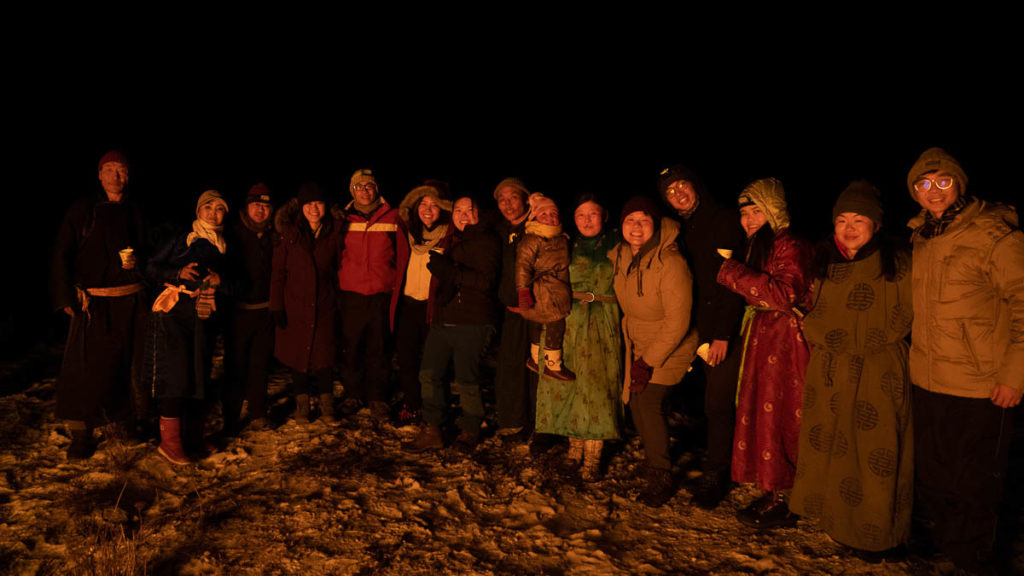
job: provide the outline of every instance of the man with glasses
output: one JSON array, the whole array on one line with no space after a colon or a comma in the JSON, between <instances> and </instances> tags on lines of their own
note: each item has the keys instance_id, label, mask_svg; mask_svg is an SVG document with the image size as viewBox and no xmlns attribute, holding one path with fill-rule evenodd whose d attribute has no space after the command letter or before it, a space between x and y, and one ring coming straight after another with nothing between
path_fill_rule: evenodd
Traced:
<instances>
[{"instance_id":1,"label":"man with glasses","mask_svg":"<svg viewBox=\"0 0 1024 576\"><path fill-rule=\"evenodd\" d=\"M907 182L911 194L923 209L909 224L913 231L913 320L910 373L914 388L913 400L916 478L920 517L938 547L962 570L984 572L990 569L1013 420L1011 409L1019 404L1024 388L1024 240L1014 208L966 195L968 179L960 164L941 148L925 150L909 172Z\"/></svg>"},{"instance_id":2,"label":"man with glasses","mask_svg":"<svg viewBox=\"0 0 1024 576\"><path fill-rule=\"evenodd\" d=\"M398 211L390 206L380 195L375 173L368 169L359 169L351 176L350 189L353 199L344 209L344 247L339 275L341 323L341 377L344 390L343 413L349 416L368 403L374 418L385 419L388 415L390 361L386 351L386 342L393 325L400 278L396 271L405 268L409 255L409 247L405 235L398 231Z\"/></svg>"}]
</instances>

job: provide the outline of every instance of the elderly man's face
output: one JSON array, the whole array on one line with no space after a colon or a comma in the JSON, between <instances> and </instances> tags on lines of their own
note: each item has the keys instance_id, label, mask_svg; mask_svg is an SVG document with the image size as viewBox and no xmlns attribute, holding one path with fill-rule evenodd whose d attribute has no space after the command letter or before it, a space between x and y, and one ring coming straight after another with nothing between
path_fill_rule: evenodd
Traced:
<instances>
[{"instance_id":1,"label":"elderly man's face","mask_svg":"<svg viewBox=\"0 0 1024 576\"><path fill-rule=\"evenodd\" d=\"M118 196L123 193L124 189L128 182L129 175L127 166L119 162L105 162L101 168L98 177L105 192L110 196Z\"/></svg>"},{"instance_id":2,"label":"elderly man's face","mask_svg":"<svg viewBox=\"0 0 1024 576\"><path fill-rule=\"evenodd\" d=\"M505 186L497 193L497 201L499 209L505 219L510 222L514 222L522 218L526 212L526 206L523 194L517 189L511 186Z\"/></svg>"},{"instance_id":3,"label":"elderly man's face","mask_svg":"<svg viewBox=\"0 0 1024 576\"><path fill-rule=\"evenodd\" d=\"M960 195L960 182L953 176L944 171L938 171L925 174L914 183L916 199L919 204L937 218L942 216L945 210L955 202Z\"/></svg>"}]
</instances>

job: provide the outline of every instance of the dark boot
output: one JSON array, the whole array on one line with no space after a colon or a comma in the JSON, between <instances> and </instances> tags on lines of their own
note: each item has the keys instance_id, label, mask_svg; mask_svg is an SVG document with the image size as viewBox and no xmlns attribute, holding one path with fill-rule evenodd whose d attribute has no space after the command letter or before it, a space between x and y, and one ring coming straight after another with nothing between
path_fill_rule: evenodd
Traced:
<instances>
[{"instance_id":1,"label":"dark boot","mask_svg":"<svg viewBox=\"0 0 1024 576\"><path fill-rule=\"evenodd\" d=\"M160 417L160 433L161 441L157 452L171 463L177 465L185 465L193 463L186 453L181 441L181 418L170 418Z\"/></svg>"},{"instance_id":2,"label":"dark boot","mask_svg":"<svg viewBox=\"0 0 1024 576\"><path fill-rule=\"evenodd\" d=\"M479 432L469 431L462 431L456 439L454 443L455 447L461 452L468 454L472 453L480 443L480 436Z\"/></svg>"},{"instance_id":3,"label":"dark boot","mask_svg":"<svg viewBox=\"0 0 1024 576\"><path fill-rule=\"evenodd\" d=\"M752 527L760 529L770 529L788 527L792 527L796 525L798 517L789 510L785 494L779 490L768 494L750 506L737 512L736 516L739 521Z\"/></svg>"},{"instance_id":4,"label":"dark boot","mask_svg":"<svg viewBox=\"0 0 1024 576\"><path fill-rule=\"evenodd\" d=\"M334 405L334 397L332 393L321 393L319 396L319 400L322 419L326 422L335 422L336 420Z\"/></svg>"},{"instance_id":5,"label":"dark boot","mask_svg":"<svg viewBox=\"0 0 1024 576\"><path fill-rule=\"evenodd\" d=\"M639 495L637 500L650 507L661 507L671 499L674 494L674 484L670 470L652 468L648 468L646 485Z\"/></svg>"},{"instance_id":6,"label":"dark boot","mask_svg":"<svg viewBox=\"0 0 1024 576\"><path fill-rule=\"evenodd\" d=\"M711 510L717 507L727 494L732 485L727 471L705 471L703 475L697 479L692 491L692 503L704 510Z\"/></svg>"},{"instance_id":7,"label":"dark boot","mask_svg":"<svg viewBox=\"0 0 1024 576\"><path fill-rule=\"evenodd\" d=\"M442 433L440 427L432 424L427 424L420 428L419 433L415 439L402 445L402 449L407 452L414 453L420 453L439 450L444 447Z\"/></svg>"},{"instance_id":8,"label":"dark boot","mask_svg":"<svg viewBox=\"0 0 1024 576\"><path fill-rule=\"evenodd\" d=\"M309 422L309 394L296 394L296 407L294 417L297 423L305 424Z\"/></svg>"},{"instance_id":9,"label":"dark boot","mask_svg":"<svg viewBox=\"0 0 1024 576\"><path fill-rule=\"evenodd\" d=\"M90 458L95 451L96 446L93 437L93 433L91 428L79 428L77 429L71 429L71 442L68 447L66 456L68 461L75 461Z\"/></svg>"}]
</instances>

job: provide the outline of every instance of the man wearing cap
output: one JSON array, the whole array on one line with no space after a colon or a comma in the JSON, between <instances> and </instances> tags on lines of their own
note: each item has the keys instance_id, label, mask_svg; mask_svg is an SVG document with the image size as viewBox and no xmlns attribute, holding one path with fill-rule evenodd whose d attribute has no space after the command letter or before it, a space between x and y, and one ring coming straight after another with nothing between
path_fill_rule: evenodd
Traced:
<instances>
[{"instance_id":1,"label":"man wearing cap","mask_svg":"<svg viewBox=\"0 0 1024 576\"><path fill-rule=\"evenodd\" d=\"M224 423L223 432L227 435L237 435L240 425L239 421L243 398L248 401L248 415L250 423L255 429L265 425L268 368L274 345L274 322L269 313L270 279L275 235L272 216L274 211L269 188L264 183L257 183L247 192L244 209L230 230L228 244L233 248L228 254L234 298L234 306L225 328L225 364L228 374L223 389L222 404Z\"/></svg>"},{"instance_id":2,"label":"man wearing cap","mask_svg":"<svg viewBox=\"0 0 1024 576\"><path fill-rule=\"evenodd\" d=\"M502 242L502 263L498 291L499 301L506 307L499 346L495 379L496 408L498 423L498 435L506 439L522 442L529 438L533 428L536 402L537 376L525 367L524 358L529 357L529 340L528 323L519 313L515 269L518 243L524 236L527 217L527 199L530 193L523 182L516 178L505 178L495 187L494 196L503 219L497 226L497 232Z\"/></svg>"},{"instance_id":3,"label":"man wearing cap","mask_svg":"<svg viewBox=\"0 0 1024 576\"><path fill-rule=\"evenodd\" d=\"M343 413L352 414L367 402L375 418L382 419L388 415L390 359L386 352L387 337L394 324L394 316L400 289L401 276L396 272L405 268L410 250L404 234L398 232L399 213L380 196L376 174L370 169L359 169L352 175L349 189L353 199L343 210L344 242L341 267L339 271L342 358L341 375L345 398L342 405Z\"/></svg>"},{"instance_id":4,"label":"man wearing cap","mask_svg":"<svg viewBox=\"0 0 1024 576\"><path fill-rule=\"evenodd\" d=\"M913 229L913 323L909 370L914 389L915 465L920 516L936 544L960 568L970 571L989 570L1012 433L1013 408L1019 404L1024 388L1024 240L1014 208L966 195L968 178L957 160L938 147L925 151L909 171L906 185L923 210L907 224Z\"/></svg>"},{"instance_id":5,"label":"man wearing cap","mask_svg":"<svg viewBox=\"0 0 1024 576\"><path fill-rule=\"evenodd\" d=\"M121 151L111 151L101 157L98 167L99 189L96 194L78 201L66 213L56 238L52 263L51 292L54 308L67 314L72 319L57 387L57 417L67 420L72 439L67 454L69 459L86 458L93 452L92 427L123 419L129 415L133 399L136 418L144 418L148 407L147 396L139 387L137 361L140 357L147 301L139 265L147 250L145 228L140 209L127 195L128 161Z\"/></svg>"}]
</instances>

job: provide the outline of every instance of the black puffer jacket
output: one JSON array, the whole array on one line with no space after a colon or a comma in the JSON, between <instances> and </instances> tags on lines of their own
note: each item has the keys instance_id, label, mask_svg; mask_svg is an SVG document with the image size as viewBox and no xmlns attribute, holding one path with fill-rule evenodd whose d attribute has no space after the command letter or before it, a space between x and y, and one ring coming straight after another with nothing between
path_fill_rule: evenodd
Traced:
<instances>
[{"instance_id":1,"label":"black puffer jacket","mask_svg":"<svg viewBox=\"0 0 1024 576\"><path fill-rule=\"evenodd\" d=\"M456 231L453 245L448 253L455 266L454 276L450 278L434 277L440 284L436 292L436 297L447 301L435 303L435 324L496 325L495 289L501 264L501 242L497 236L481 224L467 226L463 232Z\"/></svg>"}]
</instances>

